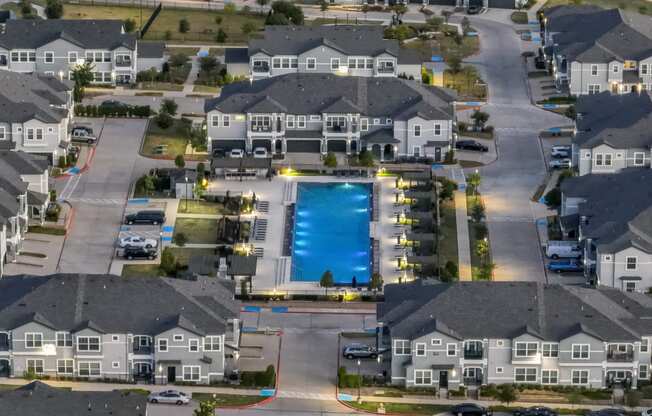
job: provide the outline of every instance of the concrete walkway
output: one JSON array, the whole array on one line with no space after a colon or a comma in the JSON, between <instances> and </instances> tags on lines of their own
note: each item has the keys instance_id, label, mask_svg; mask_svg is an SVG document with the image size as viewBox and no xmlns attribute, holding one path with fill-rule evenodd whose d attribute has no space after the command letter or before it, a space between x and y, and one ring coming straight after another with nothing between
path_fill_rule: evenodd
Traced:
<instances>
[{"instance_id":1,"label":"concrete walkway","mask_svg":"<svg viewBox=\"0 0 652 416\"><path fill-rule=\"evenodd\" d=\"M191 69L185 82L184 81L183 91L181 91L185 94L193 93L194 84L197 79L198 74L200 69L200 59L199 54L209 54L209 48L205 46L202 46L199 51L197 56L191 57L192 65Z\"/></svg>"},{"instance_id":2,"label":"concrete walkway","mask_svg":"<svg viewBox=\"0 0 652 416\"><path fill-rule=\"evenodd\" d=\"M457 241L458 245L458 258L459 280L462 281L471 281L472 279L471 259L470 250L470 241L468 225L468 221L466 197L465 191L454 191L454 198L456 214Z\"/></svg>"},{"instance_id":3,"label":"concrete walkway","mask_svg":"<svg viewBox=\"0 0 652 416\"><path fill-rule=\"evenodd\" d=\"M228 217L237 217L237 215L231 215L213 214L209 214L187 213L177 213L176 216L178 218L185 218L206 219L219 219L225 216Z\"/></svg>"}]
</instances>

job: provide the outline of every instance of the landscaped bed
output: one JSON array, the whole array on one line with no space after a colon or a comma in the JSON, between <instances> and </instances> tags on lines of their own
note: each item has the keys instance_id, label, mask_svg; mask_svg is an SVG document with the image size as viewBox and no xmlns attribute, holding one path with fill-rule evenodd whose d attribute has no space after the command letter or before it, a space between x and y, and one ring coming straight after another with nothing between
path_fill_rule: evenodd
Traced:
<instances>
[{"instance_id":1,"label":"landscaped bed","mask_svg":"<svg viewBox=\"0 0 652 416\"><path fill-rule=\"evenodd\" d=\"M127 264L123 266L122 273L122 277L158 277L163 275L160 271L159 264Z\"/></svg>"},{"instance_id":2,"label":"landscaped bed","mask_svg":"<svg viewBox=\"0 0 652 416\"><path fill-rule=\"evenodd\" d=\"M625 1L621 0L584 0L581 4L588 5L596 5L606 9L616 8L625 9L629 11L635 11L639 13L646 14L652 13L652 4L647 0L629 0ZM577 2L573 0L548 0L542 8L546 8L561 5L572 5Z\"/></svg>"},{"instance_id":3,"label":"landscaped bed","mask_svg":"<svg viewBox=\"0 0 652 416\"><path fill-rule=\"evenodd\" d=\"M167 129L162 129L154 121L150 122L144 143L142 149L142 154L147 157L163 158L167 158L171 159L180 154L185 154L188 141L186 137L182 136L179 130L182 126L182 121L175 119L173 125ZM165 146L164 151L160 153L156 151L159 146Z\"/></svg>"},{"instance_id":4,"label":"landscaped bed","mask_svg":"<svg viewBox=\"0 0 652 416\"><path fill-rule=\"evenodd\" d=\"M466 194L467 198L467 212L470 218L468 222L470 246L472 273L473 280L491 280L493 271L492 265L491 254L487 225L484 221L484 206L480 194L474 191L469 187Z\"/></svg>"},{"instance_id":5,"label":"landscaped bed","mask_svg":"<svg viewBox=\"0 0 652 416\"><path fill-rule=\"evenodd\" d=\"M217 220L213 219L181 218L177 218L175 225L174 234L175 236L182 232L186 236L187 244L217 244Z\"/></svg>"},{"instance_id":6,"label":"landscaped bed","mask_svg":"<svg viewBox=\"0 0 652 416\"><path fill-rule=\"evenodd\" d=\"M457 230L455 206L454 200L445 200L440 205L441 221L439 246L440 252L440 260L443 268L449 262L453 262L457 267L458 263Z\"/></svg>"},{"instance_id":7,"label":"landscaped bed","mask_svg":"<svg viewBox=\"0 0 652 416\"><path fill-rule=\"evenodd\" d=\"M192 393L192 399L198 401L215 401L217 404L217 408L224 407L244 406L256 404L267 398L261 396L239 395L220 394L195 392L196 393Z\"/></svg>"},{"instance_id":8,"label":"landscaped bed","mask_svg":"<svg viewBox=\"0 0 652 416\"><path fill-rule=\"evenodd\" d=\"M224 204L217 202L211 202L202 200L180 199L178 206L178 213L182 214L186 213L193 214L216 214L214 215L228 214L227 210L224 209Z\"/></svg>"},{"instance_id":9,"label":"landscaped bed","mask_svg":"<svg viewBox=\"0 0 652 416\"><path fill-rule=\"evenodd\" d=\"M214 249L206 248L199 248L171 247L170 249L175 258L176 262L182 267L187 267L189 262L190 257L194 255L213 255L215 251Z\"/></svg>"},{"instance_id":10,"label":"landscaped bed","mask_svg":"<svg viewBox=\"0 0 652 416\"><path fill-rule=\"evenodd\" d=\"M451 406L441 405L417 404L395 403L384 403L383 405L386 413L393 414L420 415L430 415L448 412ZM358 403L354 401L346 402L346 404L350 407L364 411L376 413L380 404L379 402L364 402Z\"/></svg>"}]
</instances>

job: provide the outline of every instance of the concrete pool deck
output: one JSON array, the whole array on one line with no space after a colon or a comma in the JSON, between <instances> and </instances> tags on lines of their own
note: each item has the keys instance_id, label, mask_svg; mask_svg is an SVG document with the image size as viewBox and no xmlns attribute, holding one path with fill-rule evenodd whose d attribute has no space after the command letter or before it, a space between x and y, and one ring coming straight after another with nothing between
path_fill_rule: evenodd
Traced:
<instances>
[{"instance_id":1,"label":"concrete pool deck","mask_svg":"<svg viewBox=\"0 0 652 416\"><path fill-rule=\"evenodd\" d=\"M324 294L324 289L320 288L318 282L303 282L290 280L291 258L283 256L283 244L285 225L285 208L296 202L297 182L340 183L379 183L380 194L377 206L379 210L376 223L372 222L371 230L374 238L380 242L378 256L380 260L379 269L385 283L398 282L401 273L397 271L397 258L404 253L400 250L395 250L396 235L401 233L402 228L395 226L396 210L394 206L396 188L394 177L365 178L340 178L332 176L278 176L270 180L247 180L243 181L227 180L215 180L209 186L209 193L224 193L228 190L233 194L240 192L246 193L255 192L257 200L269 202L268 212L256 212L243 218L267 219L266 241L252 241L255 248L263 250L263 256L259 257L256 275L253 279L253 293L276 293L299 294ZM335 293L335 288L328 292Z\"/></svg>"}]
</instances>

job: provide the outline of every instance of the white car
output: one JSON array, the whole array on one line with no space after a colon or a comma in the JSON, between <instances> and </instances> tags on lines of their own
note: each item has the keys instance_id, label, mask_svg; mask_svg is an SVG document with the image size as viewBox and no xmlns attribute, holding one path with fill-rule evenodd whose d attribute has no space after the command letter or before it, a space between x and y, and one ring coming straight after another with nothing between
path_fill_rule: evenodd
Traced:
<instances>
[{"instance_id":1,"label":"white car","mask_svg":"<svg viewBox=\"0 0 652 416\"><path fill-rule=\"evenodd\" d=\"M244 156L244 151L241 149L232 149L229 154L230 157L233 158L243 158Z\"/></svg>"},{"instance_id":2,"label":"white car","mask_svg":"<svg viewBox=\"0 0 652 416\"><path fill-rule=\"evenodd\" d=\"M267 149L266 149L262 147L258 147L254 149L253 153L253 157L256 158L267 158L268 156L268 154Z\"/></svg>"},{"instance_id":3,"label":"white car","mask_svg":"<svg viewBox=\"0 0 652 416\"><path fill-rule=\"evenodd\" d=\"M641 412L641 416L652 416L652 408L650 409L645 409Z\"/></svg>"},{"instance_id":4,"label":"white car","mask_svg":"<svg viewBox=\"0 0 652 416\"><path fill-rule=\"evenodd\" d=\"M550 169L570 169L572 165L571 160L566 158L567 159L555 159L550 161L549 165Z\"/></svg>"},{"instance_id":5,"label":"white car","mask_svg":"<svg viewBox=\"0 0 652 416\"><path fill-rule=\"evenodd\" d=\"M125 237L120 240L119 244L121 248L131 247L135 247L152 248L158 246L158 241L155 239L150 239L138 236L128 236L130 237Z\"/></svg>"},{"instance_id":6,"label":"white car","mask_svg":"<svg viewBox=\"0 0 652 416\"><path fill-rule=\"evenodd\" d=\"M174 404L181 405L189 403L190 399L185 393L174 390L167 390L162 392L156 393L151 393L148 397L148 401L151 403L159 403Z\"/></svg>"},{"instance_id":7,"label":"white car","mask_svg":"<svg viewBox=\"0 0 652 416\"><path fill-rule=\"evenodd\" d=\"M558 146L553 146L551 150L551 156L557 158L569 158L571 153L571 149L570 146L566 146L556 145Z\"/></svg>"}]
</instances>

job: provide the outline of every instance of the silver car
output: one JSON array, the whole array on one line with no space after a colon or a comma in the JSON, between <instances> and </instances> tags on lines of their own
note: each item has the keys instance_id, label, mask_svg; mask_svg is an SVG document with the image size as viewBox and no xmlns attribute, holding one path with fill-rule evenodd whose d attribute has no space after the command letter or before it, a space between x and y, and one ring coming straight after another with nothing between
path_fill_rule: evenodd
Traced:
<instances>
[{"instance_id":1,"label":"silver car","mask_svg":"<svg viewBox=\"0 0 652 416\"><path fill-rule=\"evenodd\" d=\"M550 161L549 165L550 169L570 169L572 165L572 164L570 159L554 159Z\"/></svg>"},{"instance_id":2,"label":"silver car","mask_svg":"<svg viewBox=\"0 0 652 416\"><path fill-rule=\"evenodd\" d=\"M190 399L185 393L174 390L167 390L162 392L156 393L151 393L148 397L148 401L151 403L159 403L170 404L183 405L189 403Z\"/></svg>"},{"instance_id":3,"label":"silver car","mask_svg":"<svg viewBox=\"0 0 652 416\"><path fill-rule=\"evenodd\" d=\"M122 248L135 247L150 248L157 247L158 243L158 240L149 238L145 238L140 236L129 236L121 239L120 238L119 245Z\"/></svg>"}]
</instances>

